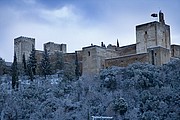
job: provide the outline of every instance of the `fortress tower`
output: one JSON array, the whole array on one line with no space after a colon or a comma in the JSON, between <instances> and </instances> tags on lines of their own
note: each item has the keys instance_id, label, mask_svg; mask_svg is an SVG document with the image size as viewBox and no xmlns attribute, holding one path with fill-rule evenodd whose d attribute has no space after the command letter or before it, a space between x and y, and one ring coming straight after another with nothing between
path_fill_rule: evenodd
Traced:
<instances>
[{"instance_id":1,"label":"fortress tower","mask_svg":"<svg viewBox=\"0 0 180 120\"><path fill-rule=\"evenodd\" d=\"M51 54L56 53L54 52L59 52L66 53L67 49L66 51L66 44L57 44L53 42L49 42L44 44L44 49L46 47L48 53Z\"/></svg>"},{"instance_id":2,"label":"fortress tower","mask_svg":"<svg viewBox=\"0 0 180 120\"><path fill-rule=\"evenodd\" d=\"M171 44L170 35L170 26L165 24L164 15L160 10L159 15L159 21L156 21L140 25L136 26L136 52L137 54L144 53L149 53L149 62L155 65L161 65L170 61L170 48Z\"/></svg>"},{"instance_id":3,"label":"fortress tower","mask_svg":"<svg viewBox=\"0 0 180 120\"><path fill-rule=\"evenodd\" d=\"M23 54L25 54L25 59L27 60L28 59L30 54L32 50L32 47L35 46L35 39L34 38L30 38L21 36L19 37L14 39L14 53L16 53L17 58L17 62L22 63Z\"/></svg>"}]
</instances>

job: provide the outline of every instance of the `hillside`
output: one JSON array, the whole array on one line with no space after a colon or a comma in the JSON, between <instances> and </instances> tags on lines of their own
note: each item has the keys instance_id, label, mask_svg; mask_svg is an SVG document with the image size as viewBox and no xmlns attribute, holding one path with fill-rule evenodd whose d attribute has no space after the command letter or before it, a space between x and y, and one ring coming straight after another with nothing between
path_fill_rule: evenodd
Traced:
<instances>
[{"instance_id":1,"label":"hillside","mask_svg":"<svg viewBox=\"0 0 180 120\"><path fill-rule=\"evenodd\" d=\"M31 83L25 76L21 76L20 87L18 91L11 91L11 76L2 76L0 80L0 114L1 120L41 120L91 120L93 116L112 116L116 120L176 120L180 119L180 60L175 60L168 64L159 67L148 64L135 63L126 67L112 67L101 71L99 75L93 76L85 76L78 79L80 80L68 79L62 74L49 76L46 80L42 77L37 76L35 80Z\"/></svg>"}]
</instances>

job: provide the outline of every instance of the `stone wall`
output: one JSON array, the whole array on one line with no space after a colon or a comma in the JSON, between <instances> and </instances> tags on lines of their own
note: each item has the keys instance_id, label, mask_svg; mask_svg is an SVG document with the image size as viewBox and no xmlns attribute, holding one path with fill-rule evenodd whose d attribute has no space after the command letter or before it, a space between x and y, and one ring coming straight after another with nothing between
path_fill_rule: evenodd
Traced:
<instances>
[{"instance_id":1,"label":"stone wall","mask_svg":"<svg viewBox=\"0 0 180 120\"><path fill-rule=\"evenodd\" d=\"M95 46L91 46L83 48L82 54L83 72L84 76L86 74L94 74L99 73L100 69L104 68L105 66L105 59L108 58L112 58L119 55L118 54L117 52L113 50L107 49L105 47L101 47L97 46L93 45Z\"/></svg>"},{"instance_id":2,"label":"stone wall","mask_svg":"<svg viewBox=\"0 0 180 120\"><path fill-rule=\"evenodd\" d=\"M170 60L170 50L162 47L157 46L159 47L150 48L148 49L149 59L149 63L153 64L154 65L162 65L168 63Z\"/></svg>"},{"instance_id":3,"label":"stone wall","mask_svg":"<svg viewBox=\"0 0 180 120\"><path fill-rule=\"evenodd\" d=\"M118 52L119 56L123 56L127 55L136 54L136 44L131 44L133 45L129 45L120 47L116 47L116 51Z\"/></svg>"},{"instance_id":4,"label":"stone wall","mask_svg":"<svg viewBox=\"0 0 180 120\"><path fill-rule=\"evenodd\" d=\"M43 53L45 51L37 50L35 52L35 56L38 64L42 61Z\"/></svg>"},{"instance_id":5,"label":"stone wall","mask_svg":"<svg viewBox=\"0 0 180 120\"><path fill-rule=\"evenodd\" d=\"M121 67L125 67L129 65L130 64L137 62L141 62L148 63L149 61L148 57L148 53L141 53L143 54L138 54L123 56L110 59L105 59L105 67L117 66Z\"/></svg>"},{"instance_id":6,"label":"stone wall","mask_svg":"<svg viewBox=\"0 0 180 120\"><path fill-rule=\"evenodd\" d=\"M161 46L162 47L170 50L171 41L170 38L170 26L168 25L163 24L159 23L159 25L157 22L157 46Z\"/></svg>"},{"instance_id":7,"label":"stone wall","mask_svg":"<svg viewBox=\"0 0 180 120\"><path fill-rule=\"evenodd\" d=\"M64 54L64 61L67 63L75 64L76 56L76 54L74 53L68 53ZM82 72L82 51L77 51L78 62L79 64L81 74Z\"/></svg>"},{"instance_id":8,"label":"stone wall","mask_svg":"<svg viewBox=\"0 0 180 120\"><path fill-rule=\"evenodd\" d=\"M180 58L180 45L171 45L171 57Z\"/></svg>"}]
</instances>

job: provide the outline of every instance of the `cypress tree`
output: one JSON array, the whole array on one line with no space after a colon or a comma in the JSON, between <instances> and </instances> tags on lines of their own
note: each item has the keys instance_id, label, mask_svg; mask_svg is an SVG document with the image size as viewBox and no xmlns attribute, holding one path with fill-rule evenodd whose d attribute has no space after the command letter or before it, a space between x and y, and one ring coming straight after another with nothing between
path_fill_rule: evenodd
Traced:
<instances>
[{"instance_id":1,"label":"cypress tree","mask_svg":"<svg viewBox=\"0 0 180 120\"><path fill-rule=\"evenodd\" d=\"M55 66L56 70L63 70L64 66L64 60L63 53L60 52L56 52L56 60L57 58Z\"/></svg>"},{"instance_id":2,"label":"cypress tree","mask_svg":"<svg viewBox=\"0 0 180 120\"><path fill-rule=\"evenodd\" d=\"M6 69L5 60L4 61L1 57L0 59L0 75L2 75L6 73Z\"/></svg>"},{"instance_id":3,"label":"cypress tree","mask_svg":"<svg viewBox=\"0 0 180 120\"><path fill-rule=\"evenodd\" d=\"M36 66L37 62L35 55L35 49L33 44L32 46L32 50L30 55L29 58L27 66L28 68L28 74L32 82L33 80L34 75L36 75L36 70L37 64Z\"/></svg>"},{"instance_id":4,"label":"cypress tree","mask_svg":"<svg viewBox=\"0 0 180 120\"><path fill-rule=\"evenodd\" d=\"M25 76L27 73L27 67L25 58L25 54L23 54L23 64L24 72Z\"/></svg>"},{"instance_id":5,"label":"cypress tree","mask_svg":"<svg viewBox=\"0 0 180 120\"><path fill-rule=\"evenodd\" d=\"M41 63L42 76L43 74L46 79L46 76L51 74L51 65L49 60L49 56L47 52L47 50L48 49L44 48L44 52L43 57Z\"/></svg>"},{"instance_id":6,"label":"cypress tree","mask_svg":"<svg viewBox=\"0 0 180 120\"><path fill-rule=\"evenodd\" d=\"M18 88L18 74L17 61L16 53L14 53L14 58L12 66L12 88L15 89L15 86L17 90Z\"/></svg>"},{"instance_id":7,"label":"cypress tree","mask_svg":"<svg viewBox=\"0 0 180 120\"><path fill-rule=\"evenodd\" d=\"M117 47L119 47L119 42L117 38Z\"/></svg>"}]
</instances>

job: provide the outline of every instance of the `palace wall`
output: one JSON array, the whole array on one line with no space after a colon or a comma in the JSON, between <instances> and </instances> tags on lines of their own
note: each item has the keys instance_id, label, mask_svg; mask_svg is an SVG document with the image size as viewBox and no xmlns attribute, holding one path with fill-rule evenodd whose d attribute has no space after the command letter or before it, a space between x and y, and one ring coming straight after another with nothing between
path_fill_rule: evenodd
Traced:
<instances>
[{"instance_id":1,"label":"palace wall","mask_svg":"<svg viewBox=\"0 0 180 120\"><path fill-rule=\"evenodd\" d=\"M110 59L105 59L105 67L117 66L121 67L125 67L129 65L130 64L136 63L137 62L148 63L149 61L148 57L148 53L143 53L139 54L136 54L124 56L122 56Z\"/></svg>"},{"instance_id":2,"label":"palace wall","mask_svg":"<svg viewBox=\"0 0 180 120\"><path fill-rule=\"evenodd\" d=\"M127 55L136 54L136 44L133 44L129 45L120 47L116 47L116 51L118 52L119 56L123 56Z\"/></svg>"},{"instance_id":3,"label":"palace wall","mask_svg":"<svg viewBox=\"0 0 180 120\"><path fill-rule=\"evenodd\" d=\"M96 46L94 45L95 46L84 47L82 53L82 59L83 67L82 65L83 69L82 67L83 74L95 74L99 72L99 71L105 67L105 59L108 58L112 58L118 56L118 52L117 52L113 50L107 49L103 47Z\"/></svg>"},{"instance_id":4,"label":"palace wall","mask_svg":"<svg viewBox=\"0 0 180 120\"><path fill-rule=\"evenodd\" d=\"M171 56L176 58L180 58L180 45L171 45Z\"/></svg>"}]
</instances>

